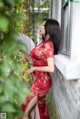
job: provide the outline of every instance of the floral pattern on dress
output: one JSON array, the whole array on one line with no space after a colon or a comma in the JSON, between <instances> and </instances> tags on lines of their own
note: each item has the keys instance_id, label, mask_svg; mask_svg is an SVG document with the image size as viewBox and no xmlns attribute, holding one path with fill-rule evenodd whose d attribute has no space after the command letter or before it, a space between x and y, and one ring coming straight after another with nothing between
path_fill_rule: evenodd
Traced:
<instances>
[{"instance_id":1,"label":"floral pattern on dress","mask_svg":"<svg viewBox=\"0 0 80 119\"><path fill-rule=\"evenodd\" d=\"M46 94L49 90L51 88L52 82L50 74L48 72L34 71L33 74L34 82L30 90L34 93L34 96L31 96L26 98L26 102L21 105L22 111L25 112L25 109L26 111L28 105L35 95L37 95L38 102L38 106L40 117L40 119L50 119L49 116L48 108L47 107L45 102L45 98ZM52 57L54 57L54 50L53 43L50 41L43 40L42 43L39 44L39 45L32 49L30 54L32 58L33 64L33 66L37 66L41 67L49 65L47 63L47 58ZM35 119L37 119L36 116Z\"/></svg>"}]
</instances>

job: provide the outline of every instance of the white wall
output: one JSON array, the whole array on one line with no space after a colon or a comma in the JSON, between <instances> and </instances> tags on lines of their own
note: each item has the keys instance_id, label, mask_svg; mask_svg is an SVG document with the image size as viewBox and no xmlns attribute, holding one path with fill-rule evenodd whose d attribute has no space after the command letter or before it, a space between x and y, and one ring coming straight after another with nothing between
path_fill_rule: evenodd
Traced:
<instances>
[{"instance_id":1,"label":"white wall","mask_svg":"<svg viewBox=\"0 0 80 119\"><path fill-rule=\"evenodd\" d=\"M71 22L71 26L70 24L71 30L70 32L71 36L71 56L69 57L65 56L67 55L60 54L54 58L55 60L55 64L56 66L54 75L52 76L53 78L53 90L55 97L55 99L58 111L60 115L61 119L80 119L80 3L72 3L71 6L71 17L72 15ZM54 18L59 21L60 25L61 23L61 0L53 0L53 18Z\"/></svg>"},{"instance_id":2,"label":"white wall","mask_svg":"<svg viewBox=\"0 0 80 119\"><path fill-rule=\"evenodd\" d=\"M79 13L80 9L80 3L72 3L70 4L71 10L71 22L70 27L71 31L70 32L71 48L71 53L70 57L68 57L64 55L59 54L58 56L55 56L55 64L59 70L60 70L63 75L64 75L65 79L69 80L78 79L80 78L80 11ZM59 21L59 22L61 26L61 6L62 8L61 4L62 4L61 0L53 0L53 11L52 18L53 18Z\"/></svg>"},{"instance_id":3,"label":"white wall","mask_svg":"<svg viewBox=\"0 0 80 119\"><path fill-rule=\"evenodd\" d=\"M54 94L57 109L60 116L60 119L80 119L80 80L65 80L65 79L61 73L60 73L56 68L55 73L53 76L53 94L54 92L53 96Z\"/></svg>"},{"instance_id":4,"label":"white wall","mask_svg":"<svg viewBox=\"0 0 80 119\"><path fill-rule=\"evenodd\" d=\"M57 19L60 24L61 26L61 8L62 0L53 0L53 6L54 10L53 8L52 18L56 19L56 21Z\"/></svg>"},{"instance_id":5,"label":"white wall","mask_svg":"<svg viewBox=\"0 0 80 119\"><path fill-rule=\"evenodd\" d=\"M72 25L71 38L72 43L71 44L71 60L75 60L75 61L80 63L80 3L73 3L72 6Z\"/></svg>"}]
</instances>

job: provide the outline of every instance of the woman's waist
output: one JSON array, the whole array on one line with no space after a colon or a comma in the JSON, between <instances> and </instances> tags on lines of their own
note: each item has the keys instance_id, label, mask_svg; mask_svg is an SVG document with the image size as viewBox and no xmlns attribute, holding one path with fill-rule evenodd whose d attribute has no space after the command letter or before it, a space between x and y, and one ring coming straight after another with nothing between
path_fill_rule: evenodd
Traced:
<instances>
[{"instance_id":1,"label":"woman's waist","mask_svg":"<svg viewBox=\"0 0 80 119\"><path fill-rule=\"evenodd\" d=\"M45 62L39 61L35 61L34 63L33 61L33 66L46 66L48 64Z\"/></svg>"},{"instance_id":2,"label":"woman's waist","mask_svg":"<svg viewBox=\"0 0 80 119\"><path fill-rule=\"evenodd\" d=\"M47 78L45 79L50 78L51 78L50 73L48 72L36 71L35 72L34 70L33 75L39 78Z\"/></svg>"},{"instance_id":3,"label":"woman's waist","mask_svg":"<svg viewBox=\"0 0 80 119\"><path fill-rule=\"evenodd\" d=\"M33 75L34 79L34 82L38 84L42 84L46 86L43 87L47 86L51 87L52 83L52 80L50 74L45 72L41 72L35 71Z\"/></svg>"}]
</instances>

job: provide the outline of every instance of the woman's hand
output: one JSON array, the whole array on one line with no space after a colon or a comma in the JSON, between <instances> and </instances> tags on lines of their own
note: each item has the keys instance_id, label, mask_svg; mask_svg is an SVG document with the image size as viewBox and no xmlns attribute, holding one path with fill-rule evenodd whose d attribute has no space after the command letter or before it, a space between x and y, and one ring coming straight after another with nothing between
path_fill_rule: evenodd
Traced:
<instances>
[{"instance_id":1,"label":"woman's hand","mask_svg":"<svg viewBox=\"0 0 80 119\"><path fill-rule=\"evenodd\" d=\"M31 72L32 74L35 70L35 67L31 67L31 69L27 70L27 74L30 75L31 75Z\"/></svg>"}]
</instances>

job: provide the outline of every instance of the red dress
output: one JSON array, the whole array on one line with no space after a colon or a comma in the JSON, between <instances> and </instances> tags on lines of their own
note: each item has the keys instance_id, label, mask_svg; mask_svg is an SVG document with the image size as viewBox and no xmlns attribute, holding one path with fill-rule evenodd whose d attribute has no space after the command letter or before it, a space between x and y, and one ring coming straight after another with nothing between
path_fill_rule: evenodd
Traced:
<instances>
[{"instance_id":1,"label":"red dress","mask_svg":"<svg viewBox=\"0 0 80 119\"><path fill-rule=\"evenodd\" d=\"M38 108L40 119L50 119L49 116L48 109L45 102L45 98L46 94L49 90L52 84L52 81L49 73L47 72L38 71L34 71L33 74L34 82L30 90L34 93L34 96L31 96L26 98L26 102L21 105L22 111L25 112L25 109L26 111L28 105L32 99L33 99L35 95L37 96L38 104ZM41 43L31 50L31 54L30 52L33 62L33 66L44 67L42 66L47 66L47 58L52 57L54 57L54 49L53 44L52 42L48 40L47 42L47 40L43 40L42 43ZM35 117L37 116L35 116L34 119L39 119Z\"/></svg>"}]
</instances>

